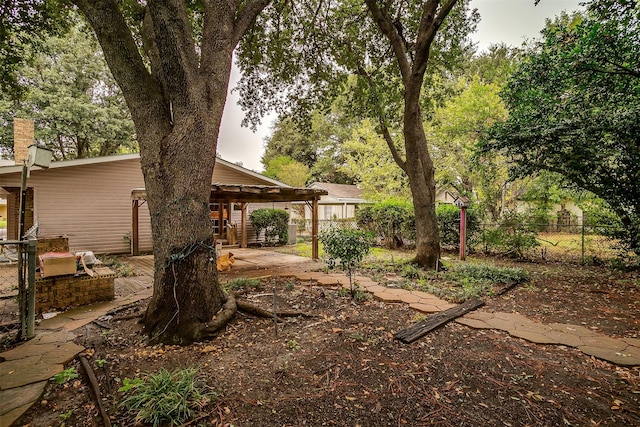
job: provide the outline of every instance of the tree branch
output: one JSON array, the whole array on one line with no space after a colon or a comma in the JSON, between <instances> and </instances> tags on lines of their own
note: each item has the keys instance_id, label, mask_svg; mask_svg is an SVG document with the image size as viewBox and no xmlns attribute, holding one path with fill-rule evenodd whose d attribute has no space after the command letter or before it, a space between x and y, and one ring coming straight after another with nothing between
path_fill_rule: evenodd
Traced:
<instances>
[{"instance_id":1,"label":"tree branch","mask_svg":"<svg viewBox=\"0 0 640 427\"><path fill-rule=\"evenodd\" d=\"M439 10L437 10L440 0L428 0L424 6L415 46L416 54L414 64L414 74L422 78L426 70L429 57L431 44L435 37L444 20L458 0L446 0L441 6Z\"/></svg>"},{"instance_id":2,"label":"tree branch","mask_svg":"<svg viewBox=\"0 0 640 427\"><path fill-rule=\"evenodd\" d=\"M400 35L397 28L393 25L393 21L386 9L384 10L379 8L375 0L365 0L365 3L370 11L374 20L382 32L389 40L398 64L404 82L406 82L411 73L411 63L410 63L404 39Z\"/></svg>"},{"instance_id":3,"label":"tree branch","mask_svg":"<svg viewBox=\"0 0 640 427\"><path fill-rule=\"evenodd\" d=\"M599 68L594 66L584 66L582 69L586 71L589 71L601 74L626 75L637 78L640 78L640 71L629 68L617 63L615 63L612 61L607 59L604 61L612 66L617 70L611 70L603 68Z\"/></svg>"},{"instance_id":4,"label":"tree branch","mask_svg":"<svg viewBox=\"0 0 640 427\"><path fill-rule=\"evenodd\" d=\"M406 173L406 160L403 159L396 147L392 137L386 124L385 117L382 110L374 82L369 73L360 65L358 65L358 74L366 80L371 92L375 98L374 101L374 108L376 112L380 128L380 132L388 146L394 160L399 167Z\"/></svg>"},{"instance_id":5,"label":"tree branch","mask_svg":"<svg viewBox=\"0 0 640 427\"><path fill-rule=\"evenodd\" d=\"M233 46L237 45L250 26L254 23L257 17L262 11L267 6L271 3L271 0L249 0L239 13L238 13L234 23L233 42Z\"/></svg>"},{"instance_id":6,"label":"tree branch","mask_svg":"<svg viewBox=\"0 0 640 427\"><path fill-rule=\"evenodd\" d=\"M156 0L148 2L148 9L153 27L155 44L157 47L160 61L159 68L156 72L156 76L162 83L175 106L190 108L187 89L193 87L195 75L198 69L198 62L195 47L195 43L191 33L191 29L184 2L179 0ZM173 109L179 111L179 107Z\"/></svg>"},{"instance_id":7,"label":"tree branch","mask_svg":"<svg viewBox=\"0 0 640 427\"><path fill-rule=\"evenodd\" d=\"M136 125L138 132L144 132L150 124L147 120L142 119L136 112L141 111L155 111L157 115L162 115L162 91L158 83L147 70L131 32L115 0L94 1L86 0L72 0L91 25L102 48L105 59L114 77L121 89Z\"/></svg>"}]
</instances>

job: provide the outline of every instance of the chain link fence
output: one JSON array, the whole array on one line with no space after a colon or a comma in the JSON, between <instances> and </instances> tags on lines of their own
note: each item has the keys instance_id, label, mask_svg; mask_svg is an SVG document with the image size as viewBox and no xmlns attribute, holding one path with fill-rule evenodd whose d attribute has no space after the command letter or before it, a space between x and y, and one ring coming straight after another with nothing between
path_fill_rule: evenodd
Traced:
<instances>
[{"instance_id":1,"label":"chain link fence","mask_svg":"<svg viewBox=\"0 0 640 427\"><path fill-rule=\"evenodd\" d=\"M478 230L470 236L470 245L473 250L489 253L504 253L524 258L558 261L568 260L583 262L595 262L599 260L609 260L621 257L626 255L618 239L614 237L618 231L616 227L607 225L574 225L517 223L519 224L499 224L485 223L480 225Z\"/></svg>"},{"instance_id":2,"label":"chain link fence","mask_svg":"<svg viewBox=\"0 0 640 427\"><path fill-rule=\"evenodd\" d=\"M501 254L530 259L541 259L553 261L568 261L588 263L619 258L626 255L621 246L619 240L614 237L619 229L610 225L593 224L577 225L518 223L479 223L467 225L467 246L470 251L494 254ZM460 223L457 221L440 222L441 242L444 249L459 251L459 237ZM352 229L359 229L356 218L345 219L319 220L319 232L329 228ZM297 227L297 235L304 239L311 237L312 220L299 219L294 221Z\"/></svg>"},{"instance_id":3,"label":"chain link fence","mask_svg":"<svg viewBox=\"0 0 640 427\"><path fill-rule=\"evenodd\" d=\"M31 338L34 333L35 307L35 274L36 240L28 241L0 241L0 334L16 332L19 328L19 336L23 338Z\"/></svg>"}]
</instances>

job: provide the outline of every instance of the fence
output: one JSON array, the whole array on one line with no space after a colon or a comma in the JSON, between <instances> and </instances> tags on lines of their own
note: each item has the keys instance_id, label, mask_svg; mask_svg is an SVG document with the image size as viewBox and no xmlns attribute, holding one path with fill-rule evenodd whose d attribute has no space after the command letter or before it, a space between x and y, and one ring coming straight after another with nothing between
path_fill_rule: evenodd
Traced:
<instances>
[{"instance_id":1,"label":"fence","mask_svg":"<svg viewBox=\"0 0 640 427\"><path fill-rule=\"evenodd\" d=\"M345 219L318 220L318 226L319 232L330 228L351 229L358 229L358 225L355 218L349 218ZM297 234L300 236L307 237L311 235L312 225L312 220L308 219L296 219L292 221L297 225Z\"/></svg>"},{"instance_id":2,"label":"fence","mask_svg":"<svg viewBox=\"0 0 640 427\"><path fill-rule=\"evenodd\" d=\"M471 251L479 252L508 254L531 259L544 259L552 261L570 260L582 262L612 259L624 255L620 248L619 241L613 237L617 230L614 226L594 224L576 225L519 223L511 224L484 223L471 225L467 232L467 245ZM443 248L457 251L459 243L459 220L440 224L441 241ZM352 229L358 229L357 221L352 218L347 219L319 220L319 231L332 227ZM311 233L311 220L295 220L298 236L309 237ZM501 229L500 233L494 232Z\"/></svg>"},{"instance_id":3,"label":"fence","mask_svg":"<svg viewBox=\"0 0 640 427\"><path fill-rule=\"evenodd\" d=\"M524 258L554 260L570 260L584 262L592 260L603 260L616 258L625 255L618 240L614 237L618 228L607 225L574 225L521 223L513 224L490 224L486 223L480 225L469 237L469 244L473 250L489 253L507 253Z\"/></svg>"},{"instance_id":4,"label":"fence","mask_svg":"<svg viewBox=\"0 0 640 427\"><path fill-rule=\"evenodd\" d=\"M0 332L7 332L20 327L19 338L30 338L34 336L35 318L35 278L36 256L36 240L27 241L0 241Z\"/></svg>"}]
</instances>

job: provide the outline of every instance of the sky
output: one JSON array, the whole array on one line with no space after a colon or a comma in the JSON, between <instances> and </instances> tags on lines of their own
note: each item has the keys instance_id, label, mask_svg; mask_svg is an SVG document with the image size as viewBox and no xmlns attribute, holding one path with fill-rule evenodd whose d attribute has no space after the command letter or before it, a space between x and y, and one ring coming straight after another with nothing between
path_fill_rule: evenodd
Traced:
<instances>
[{"instance_id":1,"label":"sky","mask_svg":"<svg viewBox=\"0 0 640 427\"><path fill-rule=\"evenodd\" d=\"M471 0L471 7L478 9L481 19L476 32L470 36L478 45L479 50L483 50L492 44L503 42L508 45L519 46L528 39L537 38L547 19L558 15L563 11L571 12L581 8L579 4L582 0L542 0L536 7L533 0ZM238 105L238 97L236 93L231 92L239 77L238 71L234 68L231 75L230 90L223 116L218 145L218 152L223 159L234 163L241 162L243 166L258 172L264 170L260 160L264 150L265 139L271 134L271 128L276 116L272 114L265 117L255 133L248 128L240 125L245 114Z\"/></svg>"}]
</instances>

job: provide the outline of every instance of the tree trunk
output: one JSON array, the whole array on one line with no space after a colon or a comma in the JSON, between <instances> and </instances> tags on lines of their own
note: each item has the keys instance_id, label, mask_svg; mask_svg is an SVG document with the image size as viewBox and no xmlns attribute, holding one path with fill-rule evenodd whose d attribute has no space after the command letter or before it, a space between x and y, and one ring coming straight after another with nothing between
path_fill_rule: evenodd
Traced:
<instances>
[{"instance_id":1,"label":"tree trunk","mask_svg":"<svg viewBox=\"0 0 640 427\"><path fill-rule=\"evenodd\" d=\"M142 160L154 243L153 249L155 264L154 293L144 318L145 327L152 340L175 344L186 344L200 338L200 332L225 302L225 297L217 279L215 248L209 218L210 180L197 179L198 176L212 176L215 152L205 148L215 146L216 133L207 132L200 126L182 126L166 138L167 149L159 168L154 167L155 162L149 160L148 156L143 156ZM204 148L191 153L183 143L186 140L199 143L194 145Z\"/></svg>"},{"instance_id":2,"label":"tree trunk","mask_svg":"<svg viewBox=\"0 0 640 427\"><path fill-rule=\"evenodd\" d=\"M184 100L173 104L172 125L168 134L160 140L152 139L141 144L141 159L151 220L155 266L154 292L144 318L145 328L152 341L174 344L187 344L203 338L202 332L227 300L217 278L215 246L210 221L210 211L209 204L218 133L225 101L231 64L231 51L216 64L216 81L205 77L190 90ZM156 128L162 128L164 124L160 123Z\"/></svg>"},{"instance_id":3,"label":"tree trunk","mask_svg":"<svg viewBox=\"0 0 640 427\"><path fill-rule=\"evenodd\" d=\"M209 218L209 203L219 128L226 99L232 61L233 50L248 27L269 1L257 0L203 3L204 22L202 34L203 42L199 46L195 44L185 3L156 1L137 5L135 16L144 18L139 22L146 60L141 57L139 47L116 0L73 0L91 24L102 47L106 61L124 96L135 124L151 222L155 263L154 292L143 320L151 341L172 344L187 344L210 335L209 325L227 299L217 279L215 248Z\"/></svg>"},{"instance_id":4,"label":"tree trunk","mask_svg":"<svg viewBox=\"0 0 640 427\"><path fill-rule=\"evenodd\" d=\"M438 268L440 256L440 242L438 226L435 210L435 169L427 145L427 141L422 122L422 116L419 104L419 97L421 81L405 84L404 134L406 155L406 172L409 179L415 214L416 240L416 255L412 262L430 270Z\"/></svg>"}]
</instances>

